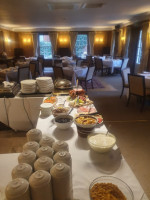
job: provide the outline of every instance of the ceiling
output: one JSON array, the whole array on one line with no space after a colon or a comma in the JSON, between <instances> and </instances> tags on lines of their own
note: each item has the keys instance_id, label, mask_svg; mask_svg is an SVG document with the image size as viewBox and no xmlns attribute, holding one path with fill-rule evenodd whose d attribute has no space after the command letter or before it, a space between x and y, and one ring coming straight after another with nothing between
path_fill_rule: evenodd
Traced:
<instances>
[{"instance_id":1,"label":"ceiling","mask_svg":"<svg viewBox=\"0 0 150 200\"><path fill-rule=\"evenodd\" d=\"M122 24L129 24L133 21L149 18L150 10L150 0L0 0L0 27L1 27L15 31L35 31L58 30L112 30L115 25Z\"/></svg>"}]
</instances>

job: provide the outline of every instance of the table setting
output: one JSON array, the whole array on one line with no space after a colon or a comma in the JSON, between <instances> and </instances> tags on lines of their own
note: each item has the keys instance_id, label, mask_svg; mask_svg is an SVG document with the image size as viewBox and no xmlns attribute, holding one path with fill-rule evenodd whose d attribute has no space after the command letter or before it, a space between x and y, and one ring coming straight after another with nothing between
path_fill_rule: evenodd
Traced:
<instances>
[{"instance_id":1,"label":"table setting","mask_svg":"<svg viewBox=\"0 0 150 200\"><path fill-rule=\"evenodd\" d=\"M116 59L104 58L106 59L101 59L103 60L103 64L106 66L111 68L111 75L114 71L114 68L117 67L121 67L122 63L122 60L120 59Z\"/></svg>"}]
</instances>

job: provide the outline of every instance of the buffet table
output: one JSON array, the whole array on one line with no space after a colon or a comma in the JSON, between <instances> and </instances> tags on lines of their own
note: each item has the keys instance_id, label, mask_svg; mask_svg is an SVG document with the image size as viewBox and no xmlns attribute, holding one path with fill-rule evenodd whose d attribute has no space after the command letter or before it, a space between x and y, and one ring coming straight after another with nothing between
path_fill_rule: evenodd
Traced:
<instances>
[{"instance_id":1,"label":"buffet table","mask_svg":"<svg viewBox=\"0 0 150 200\"><path fill-rule=\"evenodd\" d=\"M101 154L91 151L86 138L82 138L78 136L77 131L75 124L74 124L67 130L61 131L54 125L52 120L52 116L44 119L39 117L38 121L37 126L43 133L53 137L57 140L62 140L66 141L69 145L69 151L72 156L72 163L73 185L73 194L74 200L90 200L89 195L89 186L92 181L96 178L102 176L113 176L117 177L127 183L132 190L134 195L134 200L141 200L142 195L143 196L142 200L149 200L145 194L143 195L144 192L138 181L125 160L122 156L118 147L116 145L110 153ZM1 181L0 183L1 199L4 200L4 191L7 184L11 179L11 173L12 169L16 166L18 162L17 160L19 153L13 154L0 154L0 173ZM100 131L106 133L106 129L105 124L96 129L96 131Z\"/></svg>"},{"instance_id":2,"label":"buffet table","mask_svg":"<svg viewBox=\"0 0 150 200\"><path fill-rule=\"evenodd\" d=\"M118 178L125 182L130 187L133 192L134 196L134 200L141 200L148 200L147 196L145 195L143 190L137 179L124 158L121 154L120 149L115 145L110 152L101 154L97 153L90 149L86 138L82 138L78 135L76 125L73 123L71 127L66 130L62 130L58 129L54 123L53 118L54 120L53 114L45 118L40 115L38 105L42 103L43 98L36 98L32 98L28 99L25 99L25 103L26 107L30 101L30 113L31 113L37 116L37 121L36 128L42 131L43 135L47 135L51 136L56 140L62 140L67 142L69 146L69 151L72 157L72 163L73 185L73 194L74 200L90 200L89 195L89 186L92 181L96 178L102 176L113 176ZM14 166L16 166L18 162L17 160L19 153L13 154L0 154L0 179L1 177L0 186L0 199L4 200L4 191L7 184L11 179L11 172ZM101 124L96 126L95 132L100 132L107 133L107 130L104 124ZM66 100L66 96L58 96L58 103L62 103ZM21 111L17 111L18 119L21 118L20 121L24 122L23 116ZM22 99L16 98L17 105L22 105ZM71 113L72 117L76 115L76 108ZM11 113L15 114L15 110ZM9 102L13 104L13 101Z\"/></svg>"}]
</instances>

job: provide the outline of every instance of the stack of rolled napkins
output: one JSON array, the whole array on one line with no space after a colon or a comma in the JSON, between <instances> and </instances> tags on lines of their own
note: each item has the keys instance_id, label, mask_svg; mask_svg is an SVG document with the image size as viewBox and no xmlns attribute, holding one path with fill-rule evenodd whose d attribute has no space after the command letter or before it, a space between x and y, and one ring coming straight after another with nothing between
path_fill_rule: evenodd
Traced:
<instances>
[{"instance_id":1,"label":"stack of rolled napkins","mask_svg":"<svg viewBox=\"0 0 150 200\"><path fill-rule=\"evenodd\" d=\"M18 165L13 168L12 173L12 181L8 183L6 187L5 192L7 200L67 200L73 200L72 177L72 161L71 156L69 152L69 148L67 143L63 141L55 141L52 137L46 136L46 135L42 137L42 132L37 129L32 129L27 132L27 138L28 142L23 146L23 151L18 157Z\"/></svg>"}]
</instances>

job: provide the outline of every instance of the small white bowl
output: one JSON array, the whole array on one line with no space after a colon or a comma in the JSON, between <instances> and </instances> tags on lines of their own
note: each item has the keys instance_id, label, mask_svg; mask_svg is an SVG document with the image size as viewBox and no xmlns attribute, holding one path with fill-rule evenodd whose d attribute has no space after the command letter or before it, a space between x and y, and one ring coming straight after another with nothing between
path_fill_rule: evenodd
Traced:
<instances>
[{"instance_id":1,"label":"small white bowl","mask_svg":"<svg viewBox=\"0 0 150 200\"><path fill-rule=\"evenodd\" d=\"M109 133L107 135L104 133L93 133L89 135L88 138L88 142L91 148L95 151L100 153L104 153L110 151L116 143L116 138L113 134Z\"/></svg>"},{"instance_id":2,"label":"small white bowl","mask_svg":"<svg viewBox=\"0 0 150 200\"><path fill-rule=\"evenodd\" d=\"M70 115L62 115L55 117L54 121L56 125L59 129L67 129L72 125L73 121L73 117ZM67 119L66 118L71 120L68 122L61 122L63 123L57 122L57 120L62 119Z\"/></svg>"}]
</instances>

